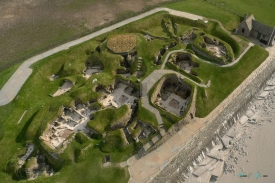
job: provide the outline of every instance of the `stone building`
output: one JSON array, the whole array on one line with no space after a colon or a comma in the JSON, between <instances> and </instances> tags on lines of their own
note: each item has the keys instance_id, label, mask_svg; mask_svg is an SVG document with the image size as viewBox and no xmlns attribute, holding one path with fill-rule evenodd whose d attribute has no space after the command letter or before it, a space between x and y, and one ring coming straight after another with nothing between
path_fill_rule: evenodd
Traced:
<instances>
[{"instance_id":1,"label":"stone building","mask_svg":"<svg viewBox=\"0 0 275 183\"><path fill-rule=\"evenodd\" d=\"M247 18L247 14L244 15L244 19L238 26L237 33L240 35L247 37L251 37L255 38L260 41L260 42L269 46L271 46L274 44L275 40L275 27L271 27L261 23L255 20L253 14L248 17Z\"/></svg>"}]
</instances>

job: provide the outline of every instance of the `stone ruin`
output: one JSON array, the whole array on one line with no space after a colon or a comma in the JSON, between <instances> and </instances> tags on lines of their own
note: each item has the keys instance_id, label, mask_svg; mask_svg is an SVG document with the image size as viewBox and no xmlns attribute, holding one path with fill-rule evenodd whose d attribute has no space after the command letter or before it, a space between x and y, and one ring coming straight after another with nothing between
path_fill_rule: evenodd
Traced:
<instances>
[{"instance_id":1,"label":"stone ruin","mask_svg":"<svg viewBox=\"0 0 275 183\"><path fill-rule=\"evenodd\" d=\"M97 74L101 72L102 72L103 68L103 66L102 66L97 62L96 62L91 65L90 63L86 63L86 69L83 73L83 75L86 79L90 78L93 74Z\"/></svg>"},{"instance_id":2,"label":"stone ruin","mask_svg":"<svg viewBox=\"0 0 275 183\"><path fill-rule=\"evenodd\" d=\"M204 36L204 40L206 44L205 45L201 45L202 47L207 49L207 50L211 52L217 57L225 57L226 59L227 55L227 51L225 47L222 43L215 39L211 39L206 36Z\"/></svg>"},{"instance_id":3,"label":"stone ruin","mask_svg":"<svg viewBox=\"0 0 275 183\"><path fill-rule=\"evenodd\" d=\"M176 65L181 69L188 73L191 73L192 68L196 68L199 67L199 64L195 62L192 62L192 57L190 53L179 53L171 55L171 59L168 60L172 62L172 63Z\"/></svg>"},{"instance_id":4,"label":"stone ruin","mask_svg":"<svg viewBox=\"0 0 275 183\"><path fill-rule=\"evenodd\" d=\"M186 32L183 36L179 37L179 41L180 41L185 44L193 43L194 39L197 37L196 33L192 32L195 30L199 30L196 28L192 28L190 31Z\"/></svg>"},{"instance_id":5,"label":"stone ruin","mask_svg":"<svg viewBox=\"0 0 275 183\"><path fill-rule=\"evenodd\" d=\"M162 60L161 60L163 55L166 53L166 50L170 49L176 46L178 44L176 42L172 42L168 45L164 47L166 48L161 48L156 57L155 64L157 65L161 65L162 64Z\"/></svg>"},{"instance_id":6,"label":"stone ruin","mask_svg":"<svg viewBox=\"0 0 275 183\"><path fill-rule=\"evenodd\" d=\"M155 93L152 97L152 102L156 105L164 110L179 116L183 115L186 108L191 100L191 87L182 80L175 75L173 75L165 78L165 80L159 83L160 86L156 88Z\"/></svg>"},{"instance_id":7,"label":"stone ruin","mask_svg":"<svg viewBox=\"0 0 275 183\"><path fill-rule=\"evenodd\" d=\"M28 179L31 180L33 180L37 178L42 175L48 176L52 176L54 173L54 172L53 168L49 167L51 166L47 164L45 160L45 155L41 154L43 153L37 153L39 154L35 157L30 158L27 162L25 171Z\"/></svg>"},{"instance_id":8,"label":"stone ruin","mask_svg":"<svg viewBox=\"0 0 275 183\"><path fill-rule=\"evenodd\" d=\"M128 104L133 105L135 102L135 100L138 100L140 93L138 89L132 84L127 81L117 79L112 88L114 88L115 89L111 90L111 93L105 93L105 95L101 101L100 99L100 104L101 102L104 107L111 107L118 108L125 104Z\"/></svg>"},{"instance_id":9,"label":"stone ruin","mask_svg":"<svg viewBox=\"0 0 275 183\"><path fill-rule=\"evenodd\" d=\"M59 96L69 91L70 91L73 86L73 82L72 82L69 80L65 80L62 86L60 87L59 88L52 96L54 97Z\"/></svg>"},{"instance_id":10,"label":"stone ruin","mask_svg":"<svg viewBox=\"0 0 275 183\"><path fill-rule=\"evenodd\" d=\"M117 74L120 74L126 77L131 75L130 72L130 68L132 63L136 60L137 52L138 51L133 51L135 52L130 52L121 54L122 58L123 56L123 60L120 64L120 66L123 68L117 69Z\"/></svg>"},{"instance_id":11,"label":"stone ruin","mask_svg":"<svg viewBox=\"0 0 275 183\"><path fill-rule=\"evenodd\" d=\"M54 74L49 77L50 81L53 81L57 79L58 77L59 79L59 76Z\"/></svg>"},{"instance_id":12,"label":"stone ruin","mask_svg":"<svg viewBox=\"0 0 275 183\"><path fill-rule=\"evenodd\" d=\"M127 128L128 133L132 135L132 137L136 140L134 141L138 142L143 139L147 139L149 136L151 134L157 131L156 130L156 129L149 124L147 123L145 123L141 121L135 121L131 123Z\"/></svg>"},{"instance_id":13,"label":"stone ruin","mask_svg":"<svg viewBox=\"0 0 275 183\"><path fill-rule=\"evenodd\" d=\"M92 114L97 111L89 108L88 105L82 104L77 104L76 106L71 108L63 107L63 111L62 115L55 120L52 124L48 125L48 127L41 137L40 135L40 140L41 140L47 143L50 147L58 149L63 143L72 133L81 131L87 135L88 136L90 136L94 133L89 130L86 127L88 121L89 123L91 114Z\"/></svg>"},{"instance_id":14,"label":"stone ruin","mask_svg":"<svg viewBox=\"0 0 275 183\"><path fill-rule=\"evenodd\" d=\"M150 35L149 35L147 32L144 36L147 42L148 41L152 41L154 38L154 37Z\"/></svg>"}]
</instances>

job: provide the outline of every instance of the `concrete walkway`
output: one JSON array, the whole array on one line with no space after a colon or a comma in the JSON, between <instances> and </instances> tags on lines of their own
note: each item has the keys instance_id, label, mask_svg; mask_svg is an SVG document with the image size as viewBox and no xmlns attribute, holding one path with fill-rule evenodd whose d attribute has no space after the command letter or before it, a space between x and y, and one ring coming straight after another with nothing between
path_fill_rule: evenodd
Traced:
<instances>
[{"instance_id":1,"label":"concrete walkway","mask_svg":"<svg viewBox=\"0 0 275 183\"><path fill-rule=\"evenodd\" d=\"M173 15L186 17L187 18L194 20L203 19L203 17L195 15L188 13L178 11L167 8L156 8L144 13L143 13L139 15L125 20L103 29L78 39L59 46L43 53L33 57L25 61L15 72L3 87L1 91L0 92L0 106L6 105L14 99L21 88L26 81L32 73L32 69L29 68L32 64L38 61L63 50L69 49L71 47L79 44L89 40L100 35L113 30L120 27L148 16L161 11L166 11Z\"/></svg>"}]
</instances>

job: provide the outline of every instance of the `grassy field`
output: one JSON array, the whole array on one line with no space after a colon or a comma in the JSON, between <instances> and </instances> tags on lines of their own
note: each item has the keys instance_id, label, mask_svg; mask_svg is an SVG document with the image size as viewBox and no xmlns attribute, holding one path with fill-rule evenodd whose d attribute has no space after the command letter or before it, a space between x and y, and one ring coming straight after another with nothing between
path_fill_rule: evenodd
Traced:
<instances>
[{"instance_id":1,"label":"grassy field","mask_svg":"<svg viewBox=\"0 0 275 183\"><path fill-rule=\"evenodd\" d=\"M275 25L274 19L275 13L274 9L275 5L275 1L273 0L257 1L259 0L242 0L241 4L240 1L236 0L225 0L221 1L217 0L210 0L211 2L215 2L219 7L224 8L229 8L234 11L241 15L248 13L248 15L253 14L254 14L255 19L263 23L272 27L274 27Z\"/></svg>"},{"instance_id":2,"label":"grassy field","mask_svg":"<svg viewBox=\"0 0 275 183\"><path fill-rule=\"evenodd\" d=\"M209 3L203 0L185 0L185 1L174 3L165 6L172 9L180 10L178 11L184 11L210 18L217 20L218 20L223 24L226 29L231 30L232 30L237 27L240 20L240 17L224 10Z\"/></svg>"},{"instance_id":3,"label":"grassy field","mask_svg":"<svg viewBox=\"0 0 275 183\"><path fill-rule=\"evenodd\" d=\"M240 85L243 80L252 72L265 60L269 53L259 46L256 45L248 50L248 52L241 59L238 63L231 67L224 68L220 68L206 63L200 62L200 68L193 69L198 72L200 77L205 81L211 80L211 87L204 89L207 94L207 98L202 88L199 90L197 96L197 102L196 106L197 110L195 115L199 117L204 117L208 114L221 102L239 85Z\"/></svg>"}]
</instances>

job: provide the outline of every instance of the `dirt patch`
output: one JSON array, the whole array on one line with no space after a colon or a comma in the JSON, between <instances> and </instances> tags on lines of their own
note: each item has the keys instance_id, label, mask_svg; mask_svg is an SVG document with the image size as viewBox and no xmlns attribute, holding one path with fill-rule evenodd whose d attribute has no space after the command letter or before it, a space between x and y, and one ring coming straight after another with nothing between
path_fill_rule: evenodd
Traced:
<instances>
[{"instance_id":1,"label":"dirt patch","mask_svg":"<svg viewBox=\"0 0 275 183\"><path fill-rule=\"evenodd\" d=\"M136 1L134 0L85 0L81 1L73 0L59 0L55 1L37 0L24 0L20 1L16 0L2 0L0 3L0 37L1 41L0 48L0 70L14 64L19 61L30 57L38 53L60 44L66 42L82 35L86 34L96 27L114 20L120 17L125 17L132 12L137 12L142 11L147 5L155 5L161 2L170 1L168 0Z\"/></svg>"},{"instance_id":2,"label":"dirt patch","mask_svg":"<svg viewBox=\"0 0 275 183\"><path fill-rule=\"evenodd\" d=\"M109 38L107 43L107 47L111 50L116 53L122 53L131 51L136 45L136 36L131 34L118 34L120 35L116 35Z\"/></svg>"}]
</instances>

